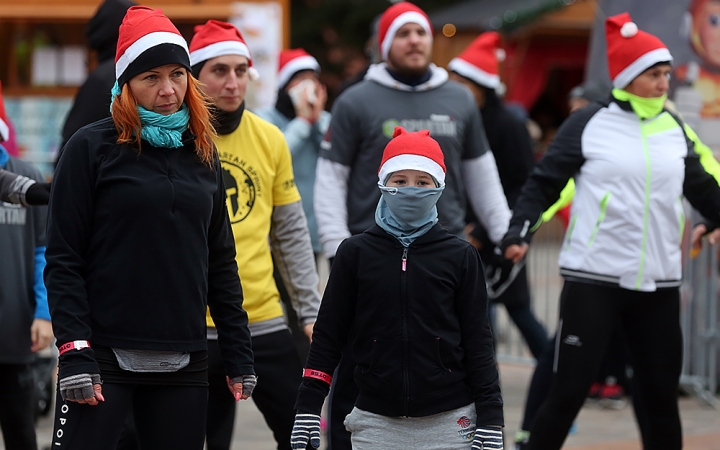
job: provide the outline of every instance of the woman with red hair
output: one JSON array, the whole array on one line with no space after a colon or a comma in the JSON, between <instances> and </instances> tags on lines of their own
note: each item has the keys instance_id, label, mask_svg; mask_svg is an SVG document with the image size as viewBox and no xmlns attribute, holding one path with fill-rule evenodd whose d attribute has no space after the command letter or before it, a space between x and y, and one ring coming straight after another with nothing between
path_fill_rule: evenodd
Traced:
<instances>
[{"instance_id":1,"label":"woman with red hair","mask_svg":"<svg viewBox=\"0 0 720 450\"><path fill-rule=\"evenodd\" d=\"M59 381L53 445L81 449L115 449L126 417L133 410L140 447L156 449L203 449L207 403L207 353L205 311L208 306L217 326L228 385L236 400L249 397L255 385L252 350L235 258L235 248L226 207L223 173L212 139L215 135L203 95L191 74L187 44L172 23L158 10L140 6L130 8L120 27L116 59L116 83L112 91L111 116L79 130L66 145L58 164L50 202L46 279L53 325L59 349Z\"/></svg>"}]
</instances>

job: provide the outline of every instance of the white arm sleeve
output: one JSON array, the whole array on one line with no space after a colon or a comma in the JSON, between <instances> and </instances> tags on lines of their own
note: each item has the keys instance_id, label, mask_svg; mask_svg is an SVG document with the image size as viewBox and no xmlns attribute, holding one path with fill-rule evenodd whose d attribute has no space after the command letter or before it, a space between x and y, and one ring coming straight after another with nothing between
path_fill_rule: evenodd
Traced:
<instances>
[{"instance_id":1,"label":"white arm sleeve","mask_svg":"<svg viewBox=\"0 0 720 450\"><path fill-rule=\"evenodd\" d=\"M321 157L317 161L316 178L314 188L314 207L320 240L326 257L330 258L334 257L338 247L343 240L351 236L347 223L347 186L350 173L350 167L341 164Z\"/></svg>"},{"instance_id":2,"label":"white arm sleeve","mask_svg":"<svg viewBox=\"0 0 720 450\"><path fill-rule=\"evenodd\" d=\"M492 152L488 151L480 157L462 161L462 172L469 199L474 212L488 233L490 238L494 243L499 244L507 231L511 215L500 180L495 160Z\"/></svg>"}]
</instances>

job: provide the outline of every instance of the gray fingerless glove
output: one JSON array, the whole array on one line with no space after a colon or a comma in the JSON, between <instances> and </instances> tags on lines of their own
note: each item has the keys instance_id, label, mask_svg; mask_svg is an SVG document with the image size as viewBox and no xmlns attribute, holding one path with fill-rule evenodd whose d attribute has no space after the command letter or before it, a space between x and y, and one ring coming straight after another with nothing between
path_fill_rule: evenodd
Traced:
<instances>
[{"instance_id":1,"label":"gray fingerless glove","mask_svg":"<svg viewBox=\"0 0 720 450\"><path fill-rule=\"evenodd\" d=\"M294 450L302 450L306 449L309 440L312 448L317 449L320 447L320 425L321 417L318 415L298 412L295 416L291 437L291 448Z\"/></svg>"},{"instance_id":2,"label":"gray fingerless glove","mask_svg":"<svg viewBox=\"0 0 720 450\"><path fill-rule=\"evenodd\" d=\"M257 383L257 377L254 375L242 375L231 379L232 384L242 383L243 393L249 397L251 396Z\"/></svg>"},{"instance_id":3,"label":"gray fingerless glove","mask_svg":"<svg viewBox=\"0 0 720 450\"><path fill-rule=\"evenodd\" d=\"M477 427L474 436L471 450L503 450L503 435L502 428L496 427Z\"/></svg>"},{"instance_id":4,"label":"gray fingerless glove","mask_svg":"<svg viewBox=\"0 0 720 450\"><path fill-rule=\"evenodd\" d=\"M70 376L59 380L59 387L61 396L63 400L69 400L74 401L93 398L95 394L94 393L93 384L102 384L102 382L99 374L91 374L85 373Z\"/></svg>"}]
</instances>

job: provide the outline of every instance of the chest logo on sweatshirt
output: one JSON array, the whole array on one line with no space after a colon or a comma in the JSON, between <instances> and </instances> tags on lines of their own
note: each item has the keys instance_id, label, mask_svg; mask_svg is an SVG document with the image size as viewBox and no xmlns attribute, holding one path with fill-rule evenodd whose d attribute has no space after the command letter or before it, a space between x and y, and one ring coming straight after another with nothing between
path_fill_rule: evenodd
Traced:
<instances>
[{"instance_id":1,"label":"chest logo on sweatshirt","mask_svg":"<svg viewBox=\"0 0 720 450\"><path fill-rule=\"evenodd\" d=\"M421 130L429 130L432 137L444 136L456 138L458 133L457 124L453 117L443 114L431 114L428 119L405 119L399 120L391 118L384 121L382 125L382 132L388 139L392 139L393 133L396 126L401 126L409 132L415 132Z\"/></svg>"},{"instance_id":2,"label":"chest logo on sweatshirt","mask_svg":"<svg viewBox=\"0 0 720 450\"><path fill-rule=\"evenodd\" d=\"M230 222L233 224L240 222L247 218L254 206L259 189L257 187L258 176L253 169L244 164L244 161L231 161L222 160L223 178L226 191L226 199Z\"/></svg>"}]
</instances>

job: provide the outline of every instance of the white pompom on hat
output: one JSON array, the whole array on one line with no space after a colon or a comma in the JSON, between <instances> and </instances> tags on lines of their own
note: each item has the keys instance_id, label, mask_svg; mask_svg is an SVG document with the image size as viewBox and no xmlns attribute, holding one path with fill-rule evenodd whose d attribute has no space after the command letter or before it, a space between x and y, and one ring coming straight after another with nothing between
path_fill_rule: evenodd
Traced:
<instances>
[{"instance_id":1,"label":"white pompom on hat","mask_svg":"<svg viewBox=\"0 0 720 450\"><path fill-rule=\"evenodd\" d=\"M620 89L624 88L643 72L657 63L664 62L672 63L673 58L666 46L660 39L653 35L638 29L637 25L632 20L628 12L606 18L606 32L608 67L614 87Z\"/></svg>"},{"instance_id":2,"label":"white pompom on hat","mask_svg":"<svg viewBox=\"0 0 720 450\"><path fill-rule=\"evenodd\" d=\"M417 170L429 173L438 183L440 187L444 185L446 169L444 162L444 155L438 142L431 137L429 130L421 130L417 132L407 132L403 127L397 126L394 131L393 137L384 150L378 174L380 183L384 184L389 176L394 172L402 170Z\"/></svg>"},{"instance_id":3,"label":"white pompom on hat","mask_svg":"<svg viewBox=\"0 0 720 450\"><path fill-rule=\"evenodd\" d=\"M226 22L210 19L205 24L194 27L195 33L190 43L190 61L193 66L216 57L228 55L234 55L243 56L248 59L248 75L250 79L254 81L259 79L259 74L253 66L251 53L240 31L233 24Z\"/></svg>"}]
</instances>

